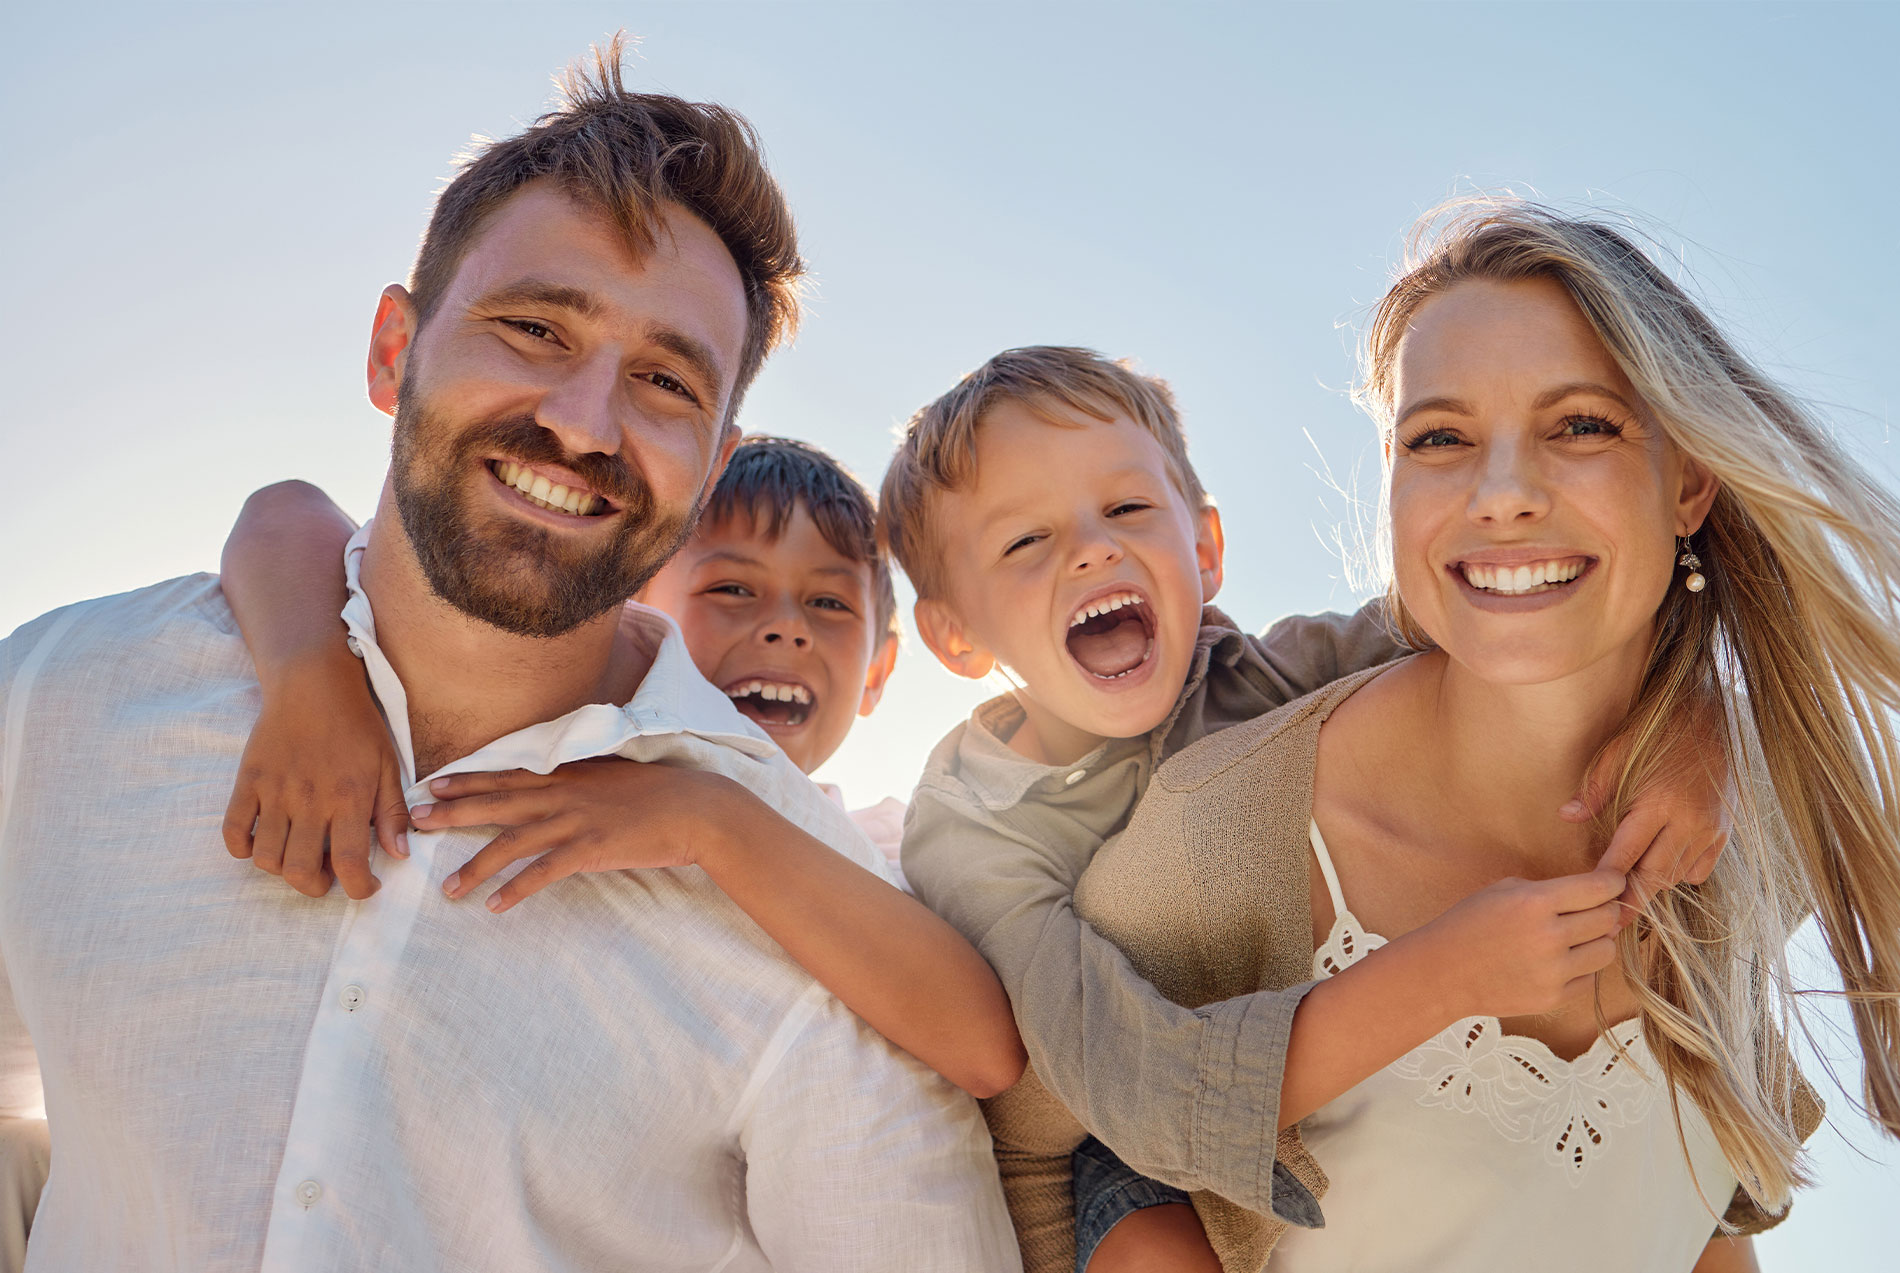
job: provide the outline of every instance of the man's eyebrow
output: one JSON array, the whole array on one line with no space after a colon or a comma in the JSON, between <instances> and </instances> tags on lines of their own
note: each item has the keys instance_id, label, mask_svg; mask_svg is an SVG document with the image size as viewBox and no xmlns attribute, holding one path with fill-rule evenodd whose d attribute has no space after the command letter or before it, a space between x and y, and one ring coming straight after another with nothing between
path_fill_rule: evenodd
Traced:
<instances>
[{"instance_id":1,"label":"man's eyebrow","mask_svg":"<svg viewBox=\"0 0 1900 1273\"><path fill-rule=\"evenodd\" d=\"M472 303L471 308L486 309L504 309L519 306L560 308L591 319L602 311L602 304L594 295L579 287L531 278L506 284L480 296Z\"/></svg>"},{"instance_id":2,"label":"man's eyebrow","mask_svg":"<svg viewBox=\"0 0 1900 1273\"><path fill-rule=\"evenodd\" d=\"M1554 387L1539 395L1532 405L1534 410L1543 410L1573 395L1593 395L1607 398L1617 403L1634 414L1636 409L1623 396L1607 386L1597 382L1576 381Z\"/></svg>"},{"instance_id":3,"label":"man's eyebrow","mask_svg":"<svg viewBox=\"0 0 1900 1273\"><path fill-rule=\"evenodd\" d=\"M649 323L644 333L646 339L687 363L690 370L715 393L722 393L728 383L718 359L707 344L675 328Z\"/></svg>"},{"instance_id":4,"label":"man's eyebrow","mask_svg":"<svg viewBox=\"0 0 1900 1273\"><path fill-rule=\"evenodd\" d=\"M1439 396L1421 400L1408 405L1394 422L1394 428L1402 426L1406 420L1416 414L1427 411L1440 411L1472 418L1477 414L1470 405L1463 400L1444 396Z\"/></svg>"}]
</instances>

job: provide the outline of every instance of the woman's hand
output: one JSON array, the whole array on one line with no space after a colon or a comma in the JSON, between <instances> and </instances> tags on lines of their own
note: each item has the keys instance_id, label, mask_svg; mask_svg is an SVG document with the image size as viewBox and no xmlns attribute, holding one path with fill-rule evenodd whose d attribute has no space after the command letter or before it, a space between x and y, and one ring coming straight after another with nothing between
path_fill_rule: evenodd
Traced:
<instances>
[{"instance_id":1,"label":"woman's hand","mask_svg":"<svg viewBox=\"0 0 1900 1273\"><path fill-rule=\"evenodd\" d=\"M758 800L733 781L713 772L606 757L565 764L546 776L523 770L459 775L436 779L429 785L438 802L411 809L414 825L425 830L492 825L506 828L443 883L449 898L460 898L516 860L536 858L488 898L487 907L498 914L555 881L575 873L696 865L708 850L725 841L744 805Z\"/></svg>"},{"instance_id":2,"label":"woman's hand","mask_svg":"<svg viewBox=\"0 0 1900 1273\"><path fill-rule=\"evenodd\" d=\"M372 837L392 856L406 857L407 815L398 759L360 662L336 639L264 686L264 706L240 760L238 777L222 826L229 853L287 881L302 894L322 896L335 878L352 899L366 899L380 886L369 865Z\"/></svg>"},{"instance_id":3,"label":"woman's hand","mask_svg":"<svg viewBox=\"0 0 1900 1273\"><path fill-rule=\"evenodd\" d=\"M1435 970L1454 1020L1474 1015L1512 1017L1550 1012L1593 985L1594 975L1612 963L1626 877L1619 873L1600 869L1591 873L1534 881L1511 878L1498 881L1464 899L1434 920L1393 943L1406 942Z\"/></svg>"}]
</instances>

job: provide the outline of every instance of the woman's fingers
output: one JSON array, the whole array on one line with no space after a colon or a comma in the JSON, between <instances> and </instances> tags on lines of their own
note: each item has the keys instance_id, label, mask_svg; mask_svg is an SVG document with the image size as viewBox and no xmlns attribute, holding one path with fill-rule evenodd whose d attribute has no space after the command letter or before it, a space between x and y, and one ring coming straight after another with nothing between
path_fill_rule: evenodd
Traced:
<instances>
[{"instance_id":1,"label":"woman's fingers","mask_svg":"<svg viewBox=\"0 0 1900 1273\"><path fill-rule=\"evenodd\" d=\"M1618 930L1622 922L1623 907L1619 898L1589 909L1565 913L1559 917L1560 931L1573 949L1599 938L1613 936Z\"/></svg>"}]
</instances>

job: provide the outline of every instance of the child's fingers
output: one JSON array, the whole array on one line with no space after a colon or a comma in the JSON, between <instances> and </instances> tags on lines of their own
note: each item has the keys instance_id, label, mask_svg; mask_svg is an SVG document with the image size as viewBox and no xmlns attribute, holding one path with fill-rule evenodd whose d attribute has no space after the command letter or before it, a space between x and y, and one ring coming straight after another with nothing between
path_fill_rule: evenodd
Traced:
<instances>
[{"instance_id":1,"label":"child's fingers","mask_svg":"<svg viewBox=\"0 0 1900 1273\"><path fill-rule=\"evenodd\" d=\"M545 790L533 789L474 794L411 807L408 812L415 826L430 830L458 827L493 825L516 826L541 819L553 810L554 804Z\"/></svg>"},{"instance_id":2,"label":"child's fingers","mask_svg":"<svg viewBox=\"0 0 1900 1273\"><path fill-rule=\"evenodd\" d=\"M472 857L462 868L445 879L443 883L444 892L453 899L462 897L513 862L547 850L564 837L565 829L557 830L548 822L535 822L524 826L505 828Z\"/></svg>"},{"instance_id":3,"label":"child's fingers","mask_svg":"<svg viewBox=\"0 0 1900 1273\"><path fill-rule=\"evenodd\" d=\"M247 859L253 855L253 833L258 819L259 805L254 791L248 782L240 780L227 806L222 825L222 836L228 851L234 858Z\"/></svg>"},{"instance_id":4,"label":"child's fingers","mask_svg":"<svg viewBox=\"0 0 1900 1273\"><path fill-rule=\"evenodd\" d=\"M491 793L546 788L555 781L549 776L522 769L502 771L458 774L432 780L429 785L431 794L444 800Z\"/></svg>"},{"instance_id":5,"label":"child's fingers","mask_svg":"<svg viewBox=\"0 0 1900 1273\"><path fill-rule=\"evenodd\" d=\"M374 822L377 839L386 854L396 858L406 858L409 854L407 835L409 824L408 810L400 773L393 755L385 754L375 798Z\"/></svg>"},{"instance_id":6,"label":"child's fingers","mask_svg":"<svg viewBox=\"0 0 1900 1273\"><path fill-rule=\"evenodd\" d=\"M291 823L286 837L282 863L283 879L299 892L312 897L322 896L329 889L330 877L324 866L324 827L313 819L302 819Z\"/></svg>"},{"instance_id":7,"label":"child's fingers","mask_svg":"<svg viewBox=\"0 0 1900 1273\"><path fill-rule=\"evenodd\" d=\"M264 805L258 813L253 840L252 860L255 866L269 874L281 876L289 827L288 819L279 806L273 803Z\"/></svg>"},{"instance_id":8,"label":"child's fingers","mask_svg":"<svg viewBox=\"0 0 1900 1273\"><path fill-rule=\"evenodd\" d=\"M372 841L370 824L358 813L345 815L331 824L329 832L331 870L347 896L354 900L365 900L381 886L371 870L369 861Z\"/></svg>"},{"instance_id":9,"label":"child's fingers","mask_svg":"<svg viewBox=\"0 0 1900 1273\"><path fill-rule=\"evenodd\" d=\"M500 913L510 908L526 897L565 877L584 869L584 847L570 842L558 846L532 861L491 895L486 904L491 911Z\"/></svg>"}]
</instances>

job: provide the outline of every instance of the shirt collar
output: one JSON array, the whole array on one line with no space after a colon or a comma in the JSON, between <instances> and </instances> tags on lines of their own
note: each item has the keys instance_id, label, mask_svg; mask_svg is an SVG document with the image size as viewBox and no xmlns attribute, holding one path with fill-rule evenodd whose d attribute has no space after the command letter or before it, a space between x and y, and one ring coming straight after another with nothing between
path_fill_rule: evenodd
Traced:
<instances>
[{"instance_id":1,"label":"shirt collar","mask_svg":"<svg viewBox=\"0 0 1900 1273\"><path fill-rule=\"evenodd\" d=\"M356 531L345 548L345 576L349 594L342 616L352 651L364 660L371 684L382 705L412 788L418 780L456 773L521 768L544 774L563 763L613 753L635 737L684 733L761 760L778 749L762 729L738 711L727 696L707 682L695 667L676 623L660 610L629 601L621 618L624 639L641 640L655 649L650 668L626 704L586 704L554 720L538 723L504 736L424 777L415 775L405 691L376 641L374 614L360 577L373 520Z\"/></svg>"}]
</instances>

